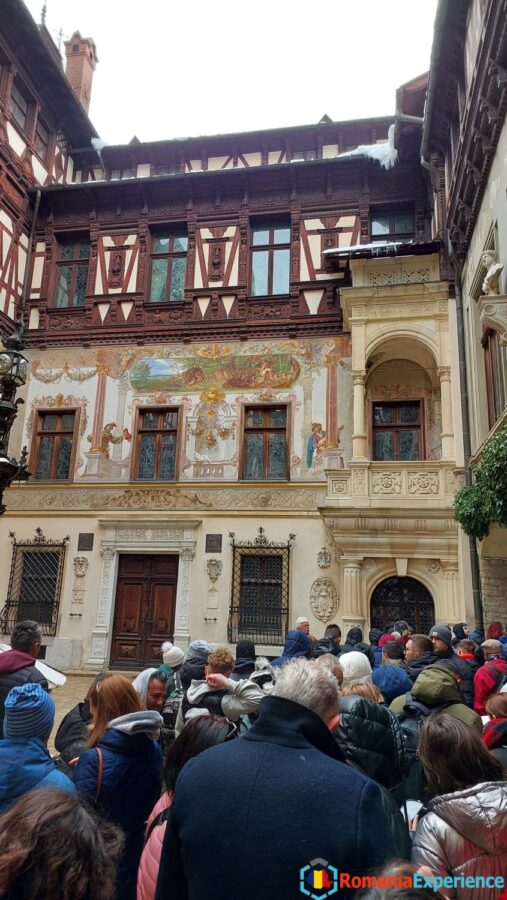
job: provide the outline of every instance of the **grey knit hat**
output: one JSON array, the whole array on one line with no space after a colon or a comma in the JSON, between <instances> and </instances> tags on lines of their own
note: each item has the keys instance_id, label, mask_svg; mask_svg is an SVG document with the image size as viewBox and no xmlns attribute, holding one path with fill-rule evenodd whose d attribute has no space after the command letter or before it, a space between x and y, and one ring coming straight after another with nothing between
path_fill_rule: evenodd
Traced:
<instances>
[{"instance_id":1,"label":"grey knit hat","mask_svg":"<svg viewBox=\"0 0 507 900\"><path fill-rule=\"evenodd\" d=\"M444 623L436 623L430 631L429 636L431 638L435 637L441 640L450 647L452 643L452 633L450 628Z\"/></svg>"}]
</instances>

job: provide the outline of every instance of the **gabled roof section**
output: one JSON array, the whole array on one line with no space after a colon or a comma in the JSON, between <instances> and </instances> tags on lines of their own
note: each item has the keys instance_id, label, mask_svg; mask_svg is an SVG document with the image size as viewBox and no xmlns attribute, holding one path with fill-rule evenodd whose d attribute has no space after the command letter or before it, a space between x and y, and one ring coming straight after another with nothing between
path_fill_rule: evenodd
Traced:
<instances>
[{"instance_id":1,"label":"gabled roof section","mask_svg":"<svg viewBox=\"0 0 507 900\"><path fill-rule=\"evenodd\" d=\"M53 106L55 111L55 117L61 121L61 127L68 141L70 149L89 145L91 138L97 134L92 124L80 104L64 72L60 55L45 26L38 26L22 0L1 0L0 9L0 29L3 41L10 49L22 73L22 65L26 64L26 72L37 86L44 86L48 105Z\"/></svg>"}]
</instances>

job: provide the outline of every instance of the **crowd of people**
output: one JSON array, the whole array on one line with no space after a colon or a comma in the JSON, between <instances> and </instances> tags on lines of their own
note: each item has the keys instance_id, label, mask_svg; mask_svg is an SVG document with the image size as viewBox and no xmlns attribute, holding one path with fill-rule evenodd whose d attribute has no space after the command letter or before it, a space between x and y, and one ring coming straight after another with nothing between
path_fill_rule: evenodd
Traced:
<instances>
[{"instance_id":1,"label":"crowd of people","mask_svg":"<svg viewBox=\"0 0 507 900\"><path fill-rule=\"evenodd\" d=\"M60 722L54 741L59 756L51 757L47 745L54 726L55 703L36 665L42 635L36 622L20 622L11 633L11 649L0 655L0 719L4 725L0 749L0 897L19 900L266 900L299 896L299 872L309 864L330 865L356 883L364 876L426 878L426 887L380 889L371 881L354 896L385 897L507 898L507 632L500 622L491 623L484 635L465 623L436 623L427 635L413 633L407 622L393 622L386 630L372 629L366 643L360 628L351 628L343 641L339 626L330 623L321 639L310 636L308 619L300 617L288 634L279 658L258 657L253 642L241 639L232 650L195 639L185 651L167 641L162 647L162 665L144 670L133 681L118 673L99 673L83 698ZM353 896L355 889L339 884L332 896Z\"/></svg>"}]
</instances>

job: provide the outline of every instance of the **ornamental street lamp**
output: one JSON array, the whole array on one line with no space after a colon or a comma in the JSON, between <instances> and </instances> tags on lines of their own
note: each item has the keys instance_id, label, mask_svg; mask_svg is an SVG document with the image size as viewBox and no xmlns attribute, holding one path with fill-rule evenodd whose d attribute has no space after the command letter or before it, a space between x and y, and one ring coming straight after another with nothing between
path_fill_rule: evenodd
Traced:
<instances>
[{"instance_id":1,"label":"ornamental street lamp","mask_svg":"<svg viewBox=\"0 0 507 900\"><path fill-rule=\"evenodd\" d=\"M0 514L4 513L6 508L2 501L4 491L14 479L26 480L31 476L27 469L27 447L23 448L19 461L8 457L8 447L10 431L17 414L18 406L24 402L21 398L15 399L16 392L19 387L25 384L28 372L28 362L21 352L23 345L21 335L21 326L18 325L14 333L2 341L4 350L0 352Z\"/></svg>"}]
</instances>

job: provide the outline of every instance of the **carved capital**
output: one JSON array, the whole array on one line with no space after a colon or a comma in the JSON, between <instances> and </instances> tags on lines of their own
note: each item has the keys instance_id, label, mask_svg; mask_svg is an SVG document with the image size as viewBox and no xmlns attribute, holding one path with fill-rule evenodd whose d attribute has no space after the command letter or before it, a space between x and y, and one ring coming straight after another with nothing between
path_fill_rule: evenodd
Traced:
<instances>
[{"instance_id":1,"label":"carved capital","mask_svg":"<svg viewBox=\"0 0 507 900\"><path fill-rule=\"evenodd\" d=\"M478 304L478 309L481 323L499 333L500 337L500 341L503 346L507 345L507 295L498 295L489 295L480 297Z\"/></svg>"},{"instance_id":2,"label":"carved capital","mask_svg":"<svg viewBox=\"0 0 507 900\"><path fill-rule=\"evenodd\" d=\"M444 366L438 368L437 372L441 383L445 381L451 381L451 373L450 366Z\"/></svg>"},{"instance_id":3,"label":"carved capital","mask_svg":"<svg viewBox=\"0 0 507 900\"><path fill-rule=\"evenodd\" d=\"M352 370L352 377L353 385L361 385L364 387L366 379L367 374L365 370Z\"/></svg>"}]
</instances>

